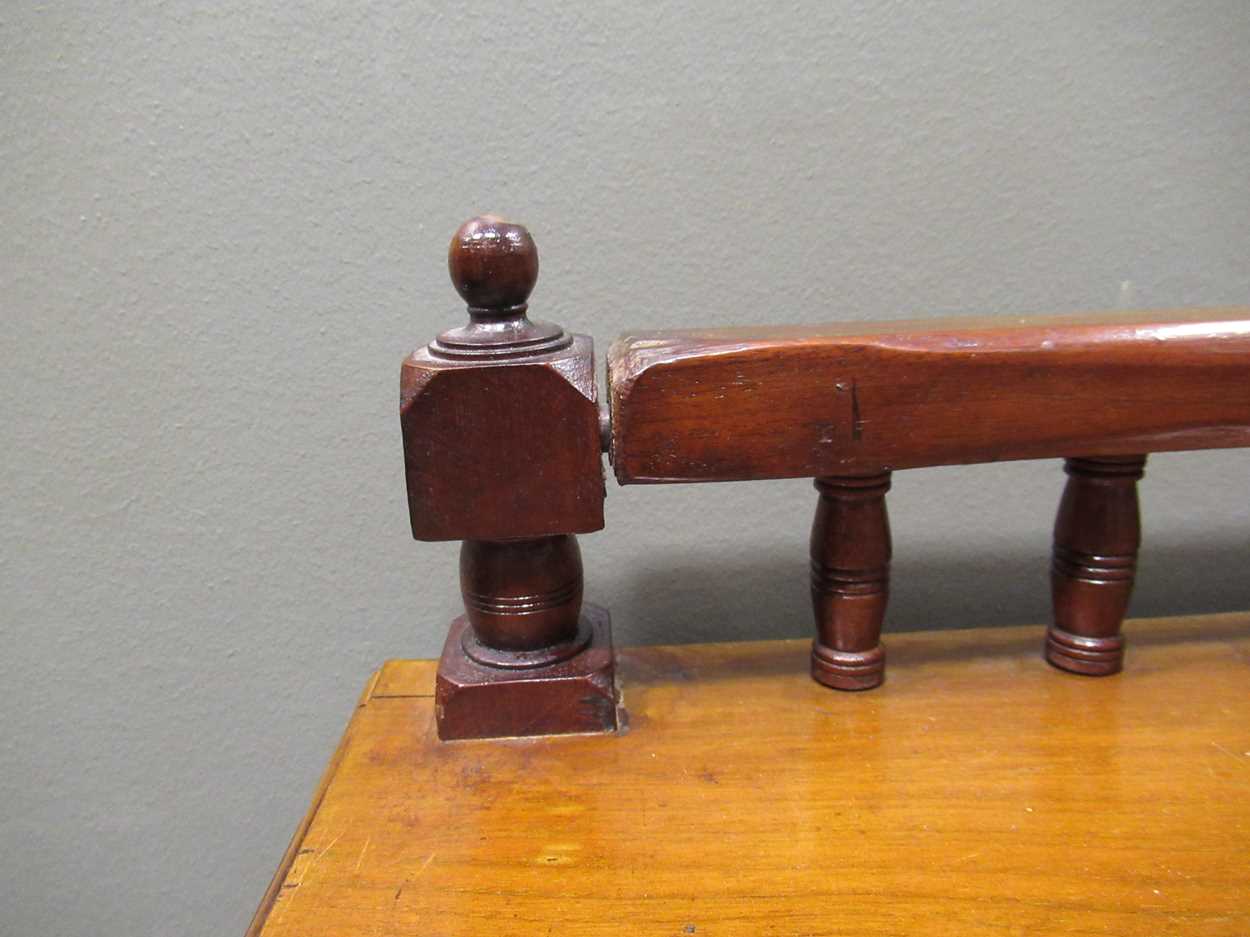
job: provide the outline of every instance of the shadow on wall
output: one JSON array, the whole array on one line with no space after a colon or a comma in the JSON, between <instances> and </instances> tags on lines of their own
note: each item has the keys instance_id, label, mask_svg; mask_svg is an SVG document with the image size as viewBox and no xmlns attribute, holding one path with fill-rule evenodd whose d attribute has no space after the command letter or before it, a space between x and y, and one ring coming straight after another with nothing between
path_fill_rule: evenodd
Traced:
<instances>
[{"instance_id":1,"label":"shadow on wall","mask_svg":"<svg viewBox=\"0 0 1250 937\"><path fill-rule=\"evenodd\" d=\"M649 569L632 578L625 593L610 600L615 630L620 644L666 644L810 637L812 628L805 560L789 553L785 558L762 556L750 563L693 562L688 554L655 556ZM921 556L895 557L885 631L894 632L1036 624L1040 628L1050 617L1048 555L1022 552L1010 554L964 553L957 557ZM1141 555L1130 617L1147 617L1240 611L1250 607L1250 545L1243 539L1146 545Z\"/></svg>"}]
</instances>

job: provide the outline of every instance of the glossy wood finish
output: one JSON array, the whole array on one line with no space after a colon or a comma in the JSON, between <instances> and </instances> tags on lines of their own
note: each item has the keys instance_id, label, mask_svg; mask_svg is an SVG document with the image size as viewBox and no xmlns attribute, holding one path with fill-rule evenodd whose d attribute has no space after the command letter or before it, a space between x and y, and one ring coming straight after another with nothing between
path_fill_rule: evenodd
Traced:
<instances>
[{"instance_id":1,"label":"glossy wood finish","mask_svg":"<svg viewBox=\"0 0 1250 937\"><path fill-rule=\"evenodd\" d=\"M851 690L868 689L879 685L884 678L885 651L879 640L887 604L891 545L885 495L891 485L889 472L864 475L827 477L814 483L820 494L810 542L812 599L818 633L812 648L811 672L814 679L831 688Z\"/></svg>"},{"instance_id":2,"label":"glossy wood finish","mask_svg":"<svg viewBox=\"0 0 1250 937\"><path fill-rule=\"evenodd\" d=\"M438 736L445 741L616 731L620 717L608 612L601 608L586 604L580 616L578 628L570 639L531 651L501 651L481 644L465 616L454 621L448 633L438 671L434 704Z\"/></svg>"},{"instance_id":3,"label":"glossy wood finish","mask_svg":"<svg viewBox=\"0 0 1250 937\"><path fill-rule=\"evenodd\" d=\"M1121 628L1131 594L1140 539L1140 527L1137 482L1143 475L1145 456L1069 458L1064 466L1069 476L1056 519L1051 577L1055 620L1047 632L1046 660L1064 670L1090 675L1107 675L1121 670L1125 648Z\"/></svg>"},{"instance_id":4,"label":"glossy wood finish","mask_svg":"<svg viewBox=\"0 0 1250 937\"><path fill-rule=\"evenodd\" d=\"M537 281L539 270L539 259L536 244L526 228L493 214L485 214L468 220L453 234L448 251L448 270L453 286L464 301L475 323L480 324L484 320L516 317L521 306L526 305Z\"/></svg>"},{"instance_id":5,"label":"glossy wood finish","mask_svg":"<svg viewBox=\"0 0 1250 937\"><path fill-rule=\"evenodd\" d=\"M882 683L885 657L880 637L888 596L890 537L884 499L892 469L1097 452L1097 456L1069 461L1070 481L1057 524L1053 579L1055 610L1045 655L1055 666L1091 675L1118 671L1124 651L1119 629L1131 589L1138 534L1134 481L1143 452L1250 445L1250 309L1178 310L1035 318L981 318L641 333L614 342L608 359L609 414L597 407L592 341L527 315L539 268L537 248L526 228L487 214L464 223L449 244L448 271L467 308L469 323L446 331L403 362L401 409L410 522L418 540L462 539L462 587L467 616L455 622L444 650L437 711L443 738L613 729L617 717L608 619L579 614L583 585L575 534L602 529L604 490L599 448L605 438L620 483L708 481L816 476L821 494L811 539L812 593L817 635L811 650L811 675L829 687L864 690Z\"/></svg>"},{"instance_id":6,"label":"glossy wood finish","mask_svg":"<svg viewBox=\"0 0 1250 937\"><path fill-rule=\"evenodd\" d=\"M423 540L462 539L461 586L467 615L453 623L443 654L436 711L440 731L446 739L614 730L616 718L610 626L606 613L582 614L582 565L574 534L602 529L604 493L600 429L591 338L567 334L559 325L529 320L527 303L539 273L537 247L526 228L489 215L468 220L451 239L447 264L453 284L467 304L469 324L448 330L405 360L401 372L401 419L410 520L414 537Z\"/></svg>"},{"instance_id":7,"label":"glossy wood finish","mask_svg":"<svg viewBox=\"0 0 1250 937\"><path fill-rule=\"evenodd\" d=\"M1106 455L1250 445L1250 309L1152 311L1043 318L993 318L634 333L615 341L608 355L612 424L611 457L621 484L829 476L861 471L1098 453Z\"/></svg>"},{"instance_id":8,"label":"glossy wood finish","mask_svg":"<svg viewBox=\"0 0 1250 937\"><path fill-rule=\"evenodd\" d=\"M830 694L808 679L805 641L622 649L620 667L632 724L622 735L439 744L433 722L434 664L394 660L376 678L250 932L271 937L397 937L410 934L753 937L805 935L1002 934L1243 937L1250 926L1250 614L1132 622L1134 674L1092 682L1038 664L1036 627L892 635L890 681L872 694Z\"/></svg>"},{"instance_id":9,"label":"glossy wood finish","mask_svg":"<svg viewBox=\"0 0 1250 937\"><path fill-rule=\"evenodd\" d=\"M527 317L528 298L536 283L538 274L538 252L532 237L524 227L493 215L484 215L466 221L452 238L448 255L448 269L454 286L466 303L470 321L468 325L442 332L430 347L433 353L443 358L475 360L531 357L567 348L574 338L554 323L532 321Z\"/></svg>"},{"instance_id":10,"label":"glossy wood finish","mask_svg":"<svg viewBox=\"0 0 1250 937\"><path fill-rule=\"evenodd\" d=\"M544 650L572 641L576 634L583 593L583 569L576 537L567 535L501 542L483 541L464 541L460 561L461 589L468 619L478 640L486 648L542 654Z\"/></svg>"}]
</instances>

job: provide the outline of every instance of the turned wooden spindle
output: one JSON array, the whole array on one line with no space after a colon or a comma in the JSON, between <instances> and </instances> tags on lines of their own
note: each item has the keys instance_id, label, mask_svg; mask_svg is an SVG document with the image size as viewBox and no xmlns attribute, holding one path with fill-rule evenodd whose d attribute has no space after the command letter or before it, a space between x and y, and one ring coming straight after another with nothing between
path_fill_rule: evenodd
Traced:
<instances>
[{"instance_id":1,"label":"turned wooden spindle","mask_svg":"<svg viewBox=\"0 0 1250 937\"><path fill-rule=\"evenodd\" d=\"M887 604L891 542L885 498L891 482L889 471L871 474L821 477L814 482L820 496L811 536L811 590L817 630L811 654L811 675L819 682L835 689L856 690L876 688L884 679L885 652L879 640Z\"/></svg>"},{"instance_id":2,"label":"turned wooden spindle","mask_svg":"<svg viewBox=\"0 0 1250 937\"><path fill-rule=\"evenodd\" d=\"M588 625L579 628L583 586L582 562L576 538L571 534L503 542L467 540L462 545L460 563L461 589L470 628L465 630L462 641L466 654L480 663L507 668L540 666L566 659L585 646L590 636Z\"/></svg>"},{"instance_id":3,"label":"turned wooden spindle","mask_svg":"<svg viewBox=\"0 0 1250 937\"><path fill-rule=\"evenodd\" d=\"M860 687L872 682L855 673L862 656L871 656L886 596L887 529L883 504L878 514L849 505L844 476L920 467L1062 457L1081 452L1138 453L1250 446L1250 307L1094 313L1049 317L1001 317L642 331L624 334L608 350L612 467L621 485L809 477L825 479L813 547L818 637L811 662L817 681ZM1071 462L1072 481L1061 513L1055 581L1056 615L1046 653L1054 665L1084 672L1109 672L1119 667L1121 640L1118 633L1131 582L1138 523L1133 487L1142 459L1095 458ZM856 521L871 531L866 536L848 532Z\"/></svg>"},{"instance_id":4,"label":"turned wooden spindle","mask_svg":"<svg viewBox=\"0 0 1250 937\"><path fill-rule=\"evenodd\" d=\"M605 610L583 603L583 568L575 534L602 529L604 492L592 340L528 318L528 300L538 275L538 252L526 228L487 214L466 222L452 238L447 261L452 282L467 306L469 323L446 331L406 360L401 379L401 408L410 512L414 536L424 540L462 539L460 575L466 614L453 622L441 657L436 687L436 711L440 738L451 739L614 730L617 720L609 619Z\"/></svg>"},{"instance_id":5,"label":"turned wooden spindle","mask_svg":"<svg viewBox=\"0 0 1250 937\"><path fill-rule=\"evenodd\" d=\"M1143 475L1146 456L1068 458L1064 464L1068 477L1056 519L1051 574L1054 617L1046 638L1045 659L1058 668L1085 675L1106 675L1121 671L1125 646L1121 628L1131 596L1140 537L1137 482Z\"/></svg>"}]
</instances>

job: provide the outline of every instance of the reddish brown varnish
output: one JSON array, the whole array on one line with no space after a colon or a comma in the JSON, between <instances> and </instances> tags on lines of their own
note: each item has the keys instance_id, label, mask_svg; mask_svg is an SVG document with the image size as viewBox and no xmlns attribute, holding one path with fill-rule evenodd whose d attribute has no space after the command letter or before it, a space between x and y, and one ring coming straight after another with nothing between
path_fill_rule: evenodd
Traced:
<instances>
[{"instance_id":1,"label":"reddish brown varnish","mask_svg":"<svg viewBox=\"0 0 1250 937\"><path fill-rule=\"evenodd\" d=\"M868 689L879 685L884 677L885 654L879 639L887 602L891 544L885 496L890 486L889 472L864 475L832 476L815 481L820 495L811 537L811 587L817 630L812 652L812 675L818 682L837 689Z\"/></svg>"},{"instance_id":2,"label":"reddish brown varnish","mask_svg":"<svg viewBox=\"0 0 1250 937\"><path fill-rule=\"evenodd\" d=\"M1250 308L1202 310L1165 310L1055 317L954 319L635 333L614 341L608 356L612 425L611 457L621 484L831 476L849 472L1069 456L1075 453L1118 455L1250 445Z\"/></svg>"},{"instance_id":3,"label":"reddish brown varnish","mask_svg":"<svg viewBox=\"0 0 1250 937\"><path fill-rule=\"evenodd\" d=\"M582 608L583 572L575 533L602 529L604 488L591 338L567 334L556 324L530 321L526 310L539 271L537 250L527 230L491 215L466 221L450 242L448 264L453 283L468 306L469 324L446 332L405 360L401 375L401 414L410 518L414 537L424 540L462 539L461 586L467 614L452 623L436 681L436 714L440 738L455 739L614 730L617 724L609 618L603 609Z\"/></svg>"},{"instance_id":4,"label":"reddish brown varnish","mask_svg":"<svg viewBox=\"0 0 1250 937\"><path fill-rule=\"evenodd\" d=\"M620 338L609 351L612 462L620 484L818 476L821 498L812 538L813 590L817 634L812 657L813 677L831 687L859 690L880 683L884 658L878 639L887 598L889 539L883 497L892 469L1098 453L1068 462L1070 479L1057 524L1053 580L1055 617L1046 642L1046 658L1060 668L1084 674L1113 674L1123 663L1121 624L1131 592L1138 536L1135 484L1146 452L1250 445L1250 309L1141 311L1056 317L956 319L637 333Z\"/></svg>"},{"instance_id":5,"label":"reddish brown varnish","mask_svg":"<svg viewBox=\"0 0 1250 937\"><path fill-rule=\"evenodd\" d=\"M537 249L525 228L485 215L466 222L451 240L448 270L468 309L470 324L443 332L433 343L412 353L401 367L401 415L410 519L414 536L421 540L506 540L602 529L604 489L592 339L569 334L556 324L530 321L526 312L538 269Z\"/></svg>"},{"instance_id":6,"label":"reddish brown varnish","mask_svg":"<svg viewBox=\"0 0 1250 937\"><path fill-rule=\"evenodd\" d=\"M526 652L534 655L573 640L578 628L578 620L582 602L583 574L580 551L574 535L555 536L509 541L464 541L460 561L461 589L468 619L481 645L509 652ZM535 656L530 663L541 662Z\"/></svg>"},{"instance_id":7,"label":"reddish brown varnish","mask_svg":"<svg viewBox=\"0 0 1250 937\"><path fill-rule=\"evenodd\" d=\"M583 612L580 556L573 535L603 528L602 438L621 484L815 477L820 497L811 539L812 595L817 630L810 667L817 681L843 690L875 687L885 676L881 632L888 596L890 537L884 498L894 469L1094 453L1068 461L1069 481L1056 526L1053 572L1055 617L1046 641L1046 658L1060 668L1086 674L1115 673L1123 664L1122 622L1131 590L1139 534L1135 485L1147 452L1250 445L1250 309L1175 310L1036 318L983 318L638 333L614 342L608 360L610 418L597 405L591 339L527 317L538 270L538 253L527 230L490 215L467 221L451 241L448 272L468 307L469 324L448 330L404 361L401 406L410 520L418 540L463 540L462 583L466 611L449 636L438 680L438 725L444 738L610 729L616 725L607 613Z\"/></svg>"},{"instance_id":8,"label":"reddish brown varnish","mask_svg":"<svg viewBox=\"0 0 1250 937\"><path fill-rule=\"evenodd\" d=\"M1047 634L1046 659L1061 669L1088 675L1105 675L1117 672L1123 667L1124 639L1120 632L1133 585L1140 534L1137 482L1142 476L1146 456L1067 459L1065 468L1069 476L1056 519L1052 565L1053 622Z\"/></svg>"}]
</instances>

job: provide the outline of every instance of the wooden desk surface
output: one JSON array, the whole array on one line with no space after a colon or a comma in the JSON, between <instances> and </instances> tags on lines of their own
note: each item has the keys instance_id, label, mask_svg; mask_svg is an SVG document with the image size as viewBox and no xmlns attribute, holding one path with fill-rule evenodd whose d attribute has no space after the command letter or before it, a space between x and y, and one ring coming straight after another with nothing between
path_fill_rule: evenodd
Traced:
<instances>
[{"instance_id":1,"label":"wooden desk surface","mask_svg":"<svg viewBox=\"0 0 1250 937\"><path fill-rule=\"evenodd\" d=\"M986 934L1247 935L1250 927L1250 614L1128 621L1129 655L1125 674L1095 680L1055 671L1040 660L1042 627L887 635L890 674L882 689L860 694L830 692L809 680L807 641L621 649L620 670L630 727L623 735L439 744L433 729L431 661L389 661L371 681L249 932L269 937L378 935L667 935Z\"/></svg>"}]
</instances>

